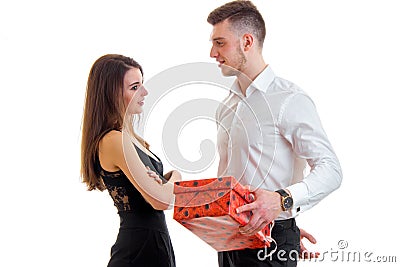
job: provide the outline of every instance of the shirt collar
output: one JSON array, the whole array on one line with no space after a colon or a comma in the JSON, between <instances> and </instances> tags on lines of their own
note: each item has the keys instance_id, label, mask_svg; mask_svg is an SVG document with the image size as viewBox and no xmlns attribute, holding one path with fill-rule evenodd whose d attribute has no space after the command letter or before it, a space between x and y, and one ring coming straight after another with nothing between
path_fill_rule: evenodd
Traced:
<instances>
[{"instance_id":1,"label":"shirt collar","mask_svg":"<svg viewBox=\"0 0 400 267\"><path fill-rule=\"evenodd\" d=\"M239 83L237 78L232 85L231 89L231 93L232 92L236 95L238 95L242 97L243 97L243 95L240 88Z\"/></svg>"},{"instance_id":2,"label":"shirt collar","mask_svg":"<svg viewBox=\"0 0 400 267\"><path fill-rule=\"evenodd\" d=\"M275 78L275 75L272 69L268 64L267 66L256 78L249 87L253 87L265 93L267 93L266 92L268 88Z\"/></svg>"},{"instance_id":3,"label":"shirt collar","mask_svg":"<svg viewBox=\"0 0 400 267\"><path fill-rule=\"evenodd\" d=\"M256 78L250 85L246 92L246 95L248 96L255 90L253 89L257 89L265 93L270 85L273 81L275 77L275 75L272 69L268 64L267 66ZM243 96L239 86L238 80L236 79L231 88L231 91L237 95Z\"/></svg>"}]
</instances>

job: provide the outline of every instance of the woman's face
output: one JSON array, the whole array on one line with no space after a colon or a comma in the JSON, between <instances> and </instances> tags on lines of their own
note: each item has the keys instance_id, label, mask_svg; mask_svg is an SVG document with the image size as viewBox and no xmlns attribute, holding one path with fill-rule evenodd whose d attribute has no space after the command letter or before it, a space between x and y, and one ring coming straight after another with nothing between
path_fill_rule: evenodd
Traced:
<instances>
[{"instance_id":1,"label":"woman's face","mask_svg":"<svg viewBox=\"0 0 400 267\"><path fill-rule=\"evenodd\" d=\"M138 68L130 68L126 73L124 77L124 84L123 95L124 103L127 108L127 112L130 114L139 114L143 111L144 99L148 93L142 84L143 78L141 72Z\"/></svg>"}]
</instances>

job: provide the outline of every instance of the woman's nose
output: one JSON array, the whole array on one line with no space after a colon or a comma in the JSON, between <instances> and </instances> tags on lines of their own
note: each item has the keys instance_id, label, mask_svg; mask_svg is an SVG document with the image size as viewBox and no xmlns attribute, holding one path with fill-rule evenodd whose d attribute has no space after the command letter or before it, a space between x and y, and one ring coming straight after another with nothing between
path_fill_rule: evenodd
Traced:
<instances>
[{"instance_id":1,"label":"woman's nose","mask_svg":"<svg viewBox=\"0 0 400 267\"><path fill-rule=\"evenodd\" d=\"M147 89L143 86L142 87L142 95L144 96L148 95L148 93Z\"/></svg>"}]
</instances>

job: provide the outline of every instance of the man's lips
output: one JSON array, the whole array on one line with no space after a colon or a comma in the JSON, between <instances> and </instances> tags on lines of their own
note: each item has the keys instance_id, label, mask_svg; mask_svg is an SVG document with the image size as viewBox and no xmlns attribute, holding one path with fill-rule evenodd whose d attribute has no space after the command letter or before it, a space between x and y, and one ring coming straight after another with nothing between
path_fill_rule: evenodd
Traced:
<instances>
[{"instance_id":1,"label":"man's lips","mask_svg":"<svg viewBox=\"0 0 400 267\"><path fill-rule=\"evenodd\" d=\"M219 64L220 67L222 65L226 62L224 60L217 60L217 61Z\"/></svg>"}]
</instances>

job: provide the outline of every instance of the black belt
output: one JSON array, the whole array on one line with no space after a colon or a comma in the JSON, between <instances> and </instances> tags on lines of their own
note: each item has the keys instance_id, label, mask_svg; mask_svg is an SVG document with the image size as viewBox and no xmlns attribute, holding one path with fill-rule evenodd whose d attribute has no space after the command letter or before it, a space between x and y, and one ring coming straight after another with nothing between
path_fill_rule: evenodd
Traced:
<instances>
[{"instance_id":1,"label":"black belt","mask_svg":"<svg viewBox=\"0 0 400 267\"><path fill-rule=\"evenodd\" d=\"M291 219L281 220L277 220L274 222L274 226L273 229L278 230L285 230L294 228L296 226L296 222L294 218L289 218Z\"/></svg>"}]
</instances>

